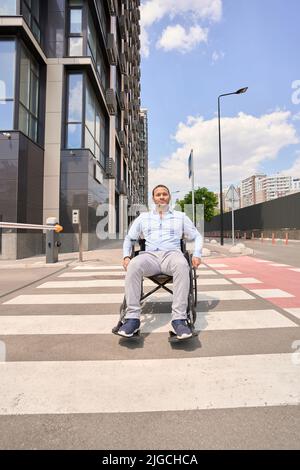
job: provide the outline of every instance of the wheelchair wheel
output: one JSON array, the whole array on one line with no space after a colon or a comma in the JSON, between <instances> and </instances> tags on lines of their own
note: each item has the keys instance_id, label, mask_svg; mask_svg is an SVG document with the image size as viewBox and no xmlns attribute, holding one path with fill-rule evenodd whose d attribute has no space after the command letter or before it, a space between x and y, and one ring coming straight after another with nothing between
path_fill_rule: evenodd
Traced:
<instances>
[{"instance_id":1,"label":"wheelchair wheel","mask_svg":"<svg viewBox=\"0 0 300 470\"><path fill-rule=\"evenodd\" d=\"M190 266L190 288L188 298L188 306L187 317L191 328L193 329L196 321L197 313L196 315L197 295L197 284L196 269L191 266L191 263Z\"/></svg>"},{"instance_id":2,"label":"wheelchair wheel","mask_svg":"<svg viewBox=\"0 0 300 470\"><path fill-rule=\"evenodd\" d=\"M197 302L197 273L196 268L192 268L193 274L192 273L193 279L193 288L194 306L196 310Z\"/></svg>"}]
</instances>

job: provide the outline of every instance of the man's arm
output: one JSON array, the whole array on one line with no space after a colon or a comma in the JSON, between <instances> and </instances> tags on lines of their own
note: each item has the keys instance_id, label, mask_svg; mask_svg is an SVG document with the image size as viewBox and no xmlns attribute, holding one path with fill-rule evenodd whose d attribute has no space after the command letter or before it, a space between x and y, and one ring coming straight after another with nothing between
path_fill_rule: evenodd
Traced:
<instances>
[{"instance_id":1,"label":"man's arm","mask_svg":"<svg viewBox=\"0 0 300 470\"><path fill-rule=\"evenodd\" d=\"M132 247L132 241L137 240L142 232L141 225L141 215L135 219L130 228L124 240L123 247L123 258L130 257L131 257Z\"/></svg>"},{"instance_id":2,"label":"man's arm","mask_svg":"<svg viewBox=\"0 0 300 470\"><path fill-rule=\"evenodd\" d=\"M193 240L195 241L193 257L201 258L202 255L203 239L202 235L199 232L189 217L187 217L184 213L184 234L188 239Z\"/></svg>"}]
</instances>

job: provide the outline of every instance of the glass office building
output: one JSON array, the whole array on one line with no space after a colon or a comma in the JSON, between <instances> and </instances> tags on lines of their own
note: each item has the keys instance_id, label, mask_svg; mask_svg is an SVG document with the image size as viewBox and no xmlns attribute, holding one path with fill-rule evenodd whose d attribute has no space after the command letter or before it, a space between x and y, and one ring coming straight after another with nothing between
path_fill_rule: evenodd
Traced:
<instances>
[{"instance_id":1,"label":"glass office building","mask_svg":"<svg viewBox=\"0 0 300 470\"><path fill-rule=\"evenodd\" d=\"M0 187L0 221L43 224L48 217L56 217L64 228L61 251L77 251L77 227L72 224L72 211L79 208L85 250L101 247L101 239L96 235L98 223L106 219L105 230L108 236L123 235L128 227L127 205L143 203L147 191L140 176L141 160L145 160L145 147L140 138L140 0L0 0ZM0 258L19 258L44 253L44 239L41 233L2 230L0 234Z\"/></svg>"}]
</instances>

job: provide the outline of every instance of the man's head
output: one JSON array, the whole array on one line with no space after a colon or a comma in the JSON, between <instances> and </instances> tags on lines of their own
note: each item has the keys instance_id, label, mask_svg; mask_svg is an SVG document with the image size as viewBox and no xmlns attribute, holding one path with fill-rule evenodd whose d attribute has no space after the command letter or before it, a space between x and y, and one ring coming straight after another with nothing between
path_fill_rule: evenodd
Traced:
<instances>
[{"instance_id":1,"label":"man's head","mask_svg":"<svg viewBox=\"0 0 300 470\"><path fill-rule=\"evenodd\" d=\"M158 185L153 188L152 193L153 200L156 205L158 208L165 209L168 207L170 200L171 197L169 189L164 185Z\"/></svg>"}]
</instances>

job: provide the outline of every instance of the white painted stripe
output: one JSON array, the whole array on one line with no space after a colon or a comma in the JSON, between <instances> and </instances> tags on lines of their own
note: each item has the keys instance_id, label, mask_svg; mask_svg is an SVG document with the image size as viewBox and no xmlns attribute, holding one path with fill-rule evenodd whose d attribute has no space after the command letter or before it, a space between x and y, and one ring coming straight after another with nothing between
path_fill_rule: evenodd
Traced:
<instances>
[{"instance_id":1,"label":"white painted stripe","mask_svg":"<svg viewBox=\"0 0 300 470\"><path fill-rule=\"evenodd\" d=\"M229 265L223 264L221 264L209 262L208 264L210 268L227 268L228 266Z\"/></svg>"},{"instance_id":2,"label":"white painted stripe","mask_svg":"<svg viewBox=\"0 0 300 470\"><path fill-rule=\"evenodd\" d=\"M105 265L107 266L101 265L91 265L87 266L78 266L72 269L81 271L90 270L102 270L106 271L115 270L121 270L124 268L120 265Z\"/></svg>"},{"instance_id":3,"label":"white painted stripe","mask_svg":"<svg viewBox=\"0 0 300 470\"><path fill-rule=\"evenodd\" d=\"M123 293L112 293L108 294L56 294L34 295L20 295L2 304L5 305L28 305L37 304L41 305L52 304L117 304L122 303L124 295ZM198 293L198 301L227 300L246 300L255 298L243 290L229 290L227 291L211 291ZM151 302L172 302L172 295L168 293L163 292L155 294L145 300Z\"/></svg>"},{"instance_id":4,"label":"white painted stripe","mask_svg":"<svg viewBox=\"0 0 300 470\"><path fill-rule=\"evenodd\" d=\"M295 272L300 272L300 268L290 268L292 269L288 269Z\"/></svg>"},{"instance_id":5,"label":"white painted stripe","mask_svg":"<svg viewBox=\"0 0 300 470\"><path fill-rule=\"evenodd\" d=\"M290 265L277 263L273 263L271 264L270 265L270 266L275 267L291 267Z\"/></svg>"},{"instance_id":6,"label":"white painted stripe","mask_svg":"<svg viewBox=\"0 0 300 470\"><path fill-rule=\"evenodd\" d=\"M112 276L110 277L117 276L124 276L125 278L126 273L125 271L119 272L96 272L92 271L94 272L72 272L64 273L58 276L60 278L74 278L102 276ZM213 271L211 271L205 270L207 271L201 271L197 272L198 277L199 276L215 276L218 274Z\"/></svg>"},{"instance_id":7,"label":"white painted stripe","mask_svg":"<svg viewBox=\"0 0 300 470\"><path fill-rule=\"evenodd\" d=\"M93 413L120 413L214 409L298 405L300 401L299 392L300 381L299 366L294 364L292 354L270 354L266 355L253 355L153 360L108 361L22 362L8 362L0 364L1 379L0 384L0 414L5 415L64 414Z\"/></svg>"},{"instance_id":8,"label":"white painted stripe","mask_svg":"<svg viewBox=\"0 0 300 470\"><path fill-rule=\"evenodd\" d=\"M260 259L252 258L253 260L259 263L270 263L270 261L268 260L264 260Z\"/></svg>"},{"instance_id":9,"label":"white painted stripe","mask_svg":"<svg viewBox=\"0 0 300 470\"><path fill-rule=\"evenodd\" d=\"M37 287L39 289L55 289L78 288L115 287L125 287L125 279L121 279L105 280L96 280L68 281L57 281L47 282L42 284ZM201 286L206 285L231 285L230 281L222 278L214 279L201 279L203 278L197 280L197 285ZM155 285L150 279L145 279L143 283L145 287L146 286L150 286L154 287ZM168 283L167 286L172 286L172 283Z\"/></svg>"},{"instance_id":10,"label":"white painted stripe","mask_svg":"<svg viewBox=\"0 0 300 470\"><path fill-rule=\"evenodd\" d=\"M294 295L288 293L280 289L254 289L256 290L250 289L253 293L263 298L287 298L294 297Z\"/></svg>"},{"instance_id":11,"label":"white painted stripe","mask_svg":"<svg viewBox=\"0 0 300 470\"><path fill-rule=\"evenodd\" d=\"M83 277L106 276L125 276L126 272L123 270L124 271L106 272L108 271L103 272L99 271L93 271L85 272L81 271L73 272L67 272L59 275L58 277L69 278Z\"/></svg>"},{"instance_id":12,"label":"white painted stripe","mask_svg":"<svg viewBox=\"0 0 300 470\"><path fill-rule=\"evenodd\" d=\"M300 308L285 308L284 310L293 315L300 320Z\"/></svg>"},{"instance_id":13,"label":"white painted stripe","mask_svg":"<svg viewBox=\"0 0 300 470\"><path fill-rule=\"evenodd\" d=\"M0 316L0 327L1 335L68 335L111 334L111 330L119 322L119 315L44 315L38 316ZM296 327L299 326L282 315L275 310L253 310L251 311L221 311L205 313L198 313L195 326L196 330L214 331L219 330L239 330L269 328ZM156 314L145 314L141 316L141 329L143 333L167 333L171 328L171 314L166 314L158 313Z\"/></svg>"},{"instance_id":14,"label":"white painted stripe","mask_svg":"<svg viewBox=\"0 0 300 470\"><path fill-rule=\"evenodd\" d=\"M262 281L257 280L257 279L249 277L250 278L230 278L230 280L234 282L242 285L245 284L262 284Z\"/></svg>"},{"instance_id":15,"label":"white painted stripe","mask_svg":"<svg viewBox=\"0 0 300 470\"><path fill-rule=\"evenodd\" d=\"M217 269L217 271L218 273L223 275L234 274L243 274L240 271L236 270L221 270Z\"/></svg>"}]
</instances>

